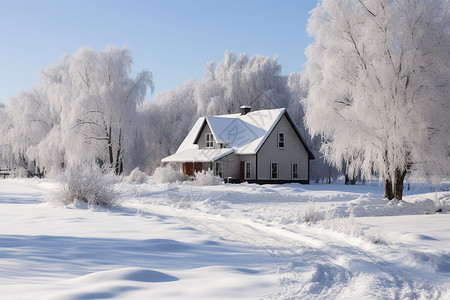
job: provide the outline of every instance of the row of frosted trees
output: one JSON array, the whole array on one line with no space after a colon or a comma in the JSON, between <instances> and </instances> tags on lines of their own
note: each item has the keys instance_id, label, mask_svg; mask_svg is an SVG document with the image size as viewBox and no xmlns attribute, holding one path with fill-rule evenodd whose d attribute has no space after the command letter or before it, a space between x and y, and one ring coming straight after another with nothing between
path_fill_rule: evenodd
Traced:
<instances>
[{"instance_id":1,"label":"row of frosted trees","mask_svg":"<svg viewBox=\"0 0 450 300\"><path fill-rule=\"evenodd\" d=\"M9 101L0 116L2 133L1 150L4 159L10 163L19 162L27 167L30 172L57 172L69 165L77 165L89 161L93 161L110 166L116 174L122 173L125 164L130 163L133 157L129 155L134 146L138 125L135 121L137 117L137 107L144 99L148 88L153 89L152 73L144 70L134 78L130 78L132 59L127 48L119 49L110 46L104 51L97 53L89 48L82 48L73 55L64 58L54 65L43 71L38 85L29 90L20 93Z\"/></svg>"},{"instance_id":2,"label":"row of frosted trees","mask_svg":"<svg viewBox=\"0 0 450 300\"><path fill-rule=\"evenodd\" d=\"M223 61L217 64L211 62L206 65L206 73L202 81L189 80L176 88L157 95L155 101L143 102L148 90L153 91L152 73L144 70L133 78L131 69L132 59L129 49L109 47L103 51L97 52L89 48L82 48L73 55L64 58L44 71L37 86L14 97L0 111L1 148L2 158L12 164L20 164L28 170L30 174L58 173L67 166L76 166L86 162L94 162L110 168L117 174L128 173L136 167L150 172L159 166L161 158L173 154L199 116L219 114L236 113L241 105L251 105L254 110L268 108L287 107L298 124L302 124L303 114L299 101L304 94L300 86L300 75L295 73L284 77L277 59L259 55L249 57L244 54L237 56L227 51ZM323 160L318 159L315 176L321 176L319 167L328 169Z\"/></svg>"}]
</instances>

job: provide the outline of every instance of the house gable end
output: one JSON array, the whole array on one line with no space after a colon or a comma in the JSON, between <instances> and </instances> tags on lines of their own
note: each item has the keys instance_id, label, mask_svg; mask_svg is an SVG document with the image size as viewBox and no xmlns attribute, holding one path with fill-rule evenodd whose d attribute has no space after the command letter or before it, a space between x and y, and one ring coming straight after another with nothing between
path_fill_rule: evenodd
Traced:
<instances>
[{"instance_id":1,"label":"house gable end","mask_svg":"<svg viewBox=\"0 0 450 300\"><path fill-rule=\"evenodd\" d=\"M285 112L272 128L270 132L258 150L257 155L257 180L268 181L274 180L271 176L271 163L278 163L277 173L279 173L277 180L281 180L286 182L294 180L301 182L308 182L309 178L309 167L310 153L304 143L298 131L293 125L294 123L289 118L288 114ZM285 147L278 147L278 133L283 132L285 139ZM292 178L292 163L296 163L298 169L296 178Z\"/></svg>"},{"instance_id":2,"label":"house gable end","mask_svg":"<svg viewBox=\"0 0 450 300\"><path fill-rule=\"evenodd\" d=\"M286 110L285 115L298 137L308 153L308 158L314 160L315 158L301 134L299 129L295 123L292 118Z\"/></svg>"},{"instance_id":3,"label":"house gable end","mask_svg":"<svg viewBox=\"0 0 450 300\"><path fill-rule=\"evenodd\" d=\"M205 138L206 140L206 134L212 134L213 140L213 149L221 149L222 145L218 143L216 135L213 130L213 129L207 119L206 117L205 120L200 129L194 142L198 147L199 149L212 148L210 147L206 147Z\"/></svg>"},{"instance_id":4,"label":"house gable end","mask_svg":"<svg viewBox=\"0 0 450 300\"><path fill-rule=\"evenodd\" d=\"M287 111L285 110L283 114L281 116L276 122L270 131L266 136L264 140L261 144L257 149L256 153L258 153L260 150L264 145L269 137L278 125L281 120L282 120L283 116L287 116L286 117L297 136L305 149L307 151L309 160L310 159L315 159L315 158L313 154L310 150L308 146L302 136L298 128L293 120Z\"/></svg>"}]
</instances>

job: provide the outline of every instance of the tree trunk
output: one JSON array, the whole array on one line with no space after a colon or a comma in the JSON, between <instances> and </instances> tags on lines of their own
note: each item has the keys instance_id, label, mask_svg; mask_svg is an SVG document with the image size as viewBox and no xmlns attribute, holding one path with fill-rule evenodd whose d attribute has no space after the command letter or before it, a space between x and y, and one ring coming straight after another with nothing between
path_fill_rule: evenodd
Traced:
<instances>
[{"instance_id":1,"label":"tree trunk","mask_svg":"<svg viewBox=\"0 0 450 300\"><path fill-rule=\"evenodd\" d=\"M114 162L113 154L112 143L111 132L112 134L111 129L112 131L111 127L109 127L108 136L108 147L109 153L110 167L112 167Z\"/></svg>"},{"instance_id":2,"label":"tree trunk","mask_svg":"<svg viewBox=\"0 0 450 300\"><path fill-rule=\"evenodd\" d=\"M394 188L394 193L395 193L394 197L398 200L402 200L403 188L404 179L406 175L407 171L405 170L407 169L401 170L398 168L395 169Z\"/></svg>"},{"instance_id":3,"label":"tree trunk","mask_svg":"<svg viewBox=\"0 0 450 300\"><path fill-rule=\"evenodd\" d=\"M386 199L391 200L394 198L393 184L392 181L392 177L389 175L385 175L383 176L388 176L384 178L384 198L388 198ZM389 167L388 152L389 151L385 150L383 157L386 168L386 173L384 174L389 174Z\"/></svg>"},{"instance_id":4,"label":"tree trunk","mask_svg":"<svg viewBox=\"0 0 450 300\"><path fill-rule=\"evenodd\" d=\"M388 199L388 200L392 200L394 197L394 195L392 181L390 178L386 178L384 181L384 197Z\"/></svg>"},{"instance_id":5,"label":"tree trunk","mask_svg":"<svg viewBox=\"0 0 450 300\"><path fill-rule=\"evenodd\" d=\"M119 133L118 146L117 151L115 167L115 173L116 175L120 175L122 172L121 170L123 169L122 162L121 144L122 136L121 130L120 128Z\"/></svg>"},{"instance_id":6,"label":"tree trunk","mask_svg":"<svg viewBox=\"0 0 450 300\"><path fill-rule=\"evenodd\" d=\"M358 180L355 178L353 178L349 179L351 178L347 175L349 174L345 174L345 185L355 185Z\"/></svg>"}]
</instances>

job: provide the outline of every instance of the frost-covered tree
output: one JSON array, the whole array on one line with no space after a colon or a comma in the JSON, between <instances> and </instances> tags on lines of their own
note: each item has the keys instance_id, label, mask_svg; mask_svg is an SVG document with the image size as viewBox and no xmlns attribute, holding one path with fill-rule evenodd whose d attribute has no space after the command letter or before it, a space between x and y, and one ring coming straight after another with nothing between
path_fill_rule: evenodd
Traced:
<instances>
[{"instance_id":1,"label":"frost-covered tree","mask_svg":"<svg viewBox=\"0 0 450 300\"><path fill-rule=\"evenodd\" d=\"M10 145L6 141L9 128L10 124L9 116L6 112L5 107L3 103L0 103L0 167L6 167L12 165L10 164L11 158L11 149Z\"/></svg>"},{"instance_id":2,"label":"frost-covered tree","mask_svg":"<svg viewBox=\"0 0 450 300\"><path fill-rule=\"evenodd\" d=\"M211 62L206 65L207 71L205 76L196 89L195 96L200 114L205 115L213 115L234 113L238 112L241 105L250 105L254 109L258 109L282 107L288 107L290 96L287 84L287 77L281 74L281 66L278 62L277 56L272 59L266 56L260 55L256 55L249 57L245 54L241 54L236 57L232 51L227 51L223 61L219 63Z\"/></svg>"},{"instance_id":3,"label":"frost-covered tree","mask_svg":"<svg viewBox=\"0 0 450 300\"><path fill-rule=\"evenodd\" d=\"M341 168L345 168L350 175L368 177L374 173L380 174L385 181L385 197L402 199L403 181L409 168L416 174L436 179L449 174L450 118L449 84L450 76L450 53L449 0L322 0L312 12L307 29L315 40L306 50L307 58L305 78L309 85L309 92L306 102L306 123L312 135L321 134L326 142L321 149L329 161Z\"/></svg>"},{"instance_id":4,"label":"frost-covered tree","mask_svg":"<svg viewBox=\"0 0 450 300\"><path fill-rule=\"evenodd\" d=\"M316 182L324 182L331 183L332 180L336 180L339 173L337 169L325 161L324 157L320 153L320 148L322 144L322 139L320 135L317 135L312 139L309 133L304 126L304 113L303 102L307 95L308 87L302 84L302 80L303 74L299 72L292 72L288 77L288 85L291 95L291 99L288 106L286 107L289 113L299 128L302 135L308 143L311 150L316 158L310 162L310 179Z\"/></svg>"},{"instance_id":5,"label":"frost-covered tree","mask_svg":"<svg viewBox=\"0 0 450 300\"><path fill-rule=\"evenodd\" d=\"M15 161L20 166L28 170L29 175L40 174L45 170L44 166L37 163L35 155L30 155L30 152L34 152L36 148L48 135L58 121L58 117L51 113L49 103L44 90L40 88L34 88L25 92L21 92L16 96L10 99L5 109L7 121L4 125L4 133L2 141L2 148L7 152L2 152L10 162ZM54 154L52 149L48 149L43 153L48 157L57 159L60 156Z\"/></svg>"},{"instance_id":6,"label":"frost-covered tree","mask_svg":"<svg viewBox=\"0 0 450 300\"><path fill-rule=\"evenodd\" d=\"M136 78L131 78L131 70L132 58L127 48L119 49L110 46L104 51L97 53L88 48L81 48L69 61L69 74L71 81L70 89L78 92L77 96L72 98L74 102L70 113L70 130L84 141L83 145L96 155L96 158L108 164L120 175L123 171L123 165L129 154L136 134L136 108L144 99L148 86L153 90L152 74L145 70L138 74ZM70 153L77 158L76 153Z\"/></svg>"},{"instance_id":7,"label":"frost-covered tree","mask_svg":"<svg viewBox=\"0 0 450 300\"><path fill-rule=\"evenodd\" d=\"M197 105L194 96L195 90L197 85L196 81L191 79L180 85L173 90L166 91L158 94L153 102L147 102L140 110L141 129L145 142L145 154L142 158L140 167L143 169L153 170L160 165L160 161L162 158L173 154L184 139L198 118Z\"/></svg>"},{"instance_id":8,"label":"frost-covered tree","mask_svg":"<svg viewBox=\"0 0 450 300\"><path fill-rule=\"evenodd\" d=\"M117 175L123 172L124 163L132 161L132 148L136 145L137 131L137 105L143 102L148 86L153 90L152 74L144 70L134 78L131 77L132 58L128 48L119 49L111 46L102 51L98 52L86 47L79 50L72 56L66 56L54 65L42 72L41 80L36 87L11 99L6 108L10 123L6 139L11 148L12 156L34 162L38 167L56 171L68 165L76 166L82 163L96 161L114 169ZM130 165L129 172L135 167Z\"/></svg>"}]
</instances>

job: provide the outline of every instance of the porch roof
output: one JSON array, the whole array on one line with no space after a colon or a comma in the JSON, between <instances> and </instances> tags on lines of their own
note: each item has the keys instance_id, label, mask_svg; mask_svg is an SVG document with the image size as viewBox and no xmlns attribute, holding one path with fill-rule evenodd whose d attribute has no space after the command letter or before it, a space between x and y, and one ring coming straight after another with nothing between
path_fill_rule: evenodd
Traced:
<instances>
[{"instance_id":1,"label":"porch roof","mask_svg":"<svg viewBox=\"0 0 450 300\"><path fill-rule=\"evenodd\" d=\"M213 162L234 152L234 149L226 148L220 149L188 149L181 151L177 152L170 156L166 157L161 160L163 163L172 162Z\"/></svg>"}]
</instances>

